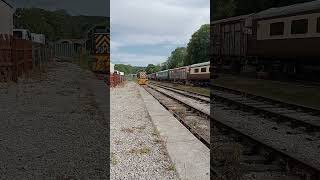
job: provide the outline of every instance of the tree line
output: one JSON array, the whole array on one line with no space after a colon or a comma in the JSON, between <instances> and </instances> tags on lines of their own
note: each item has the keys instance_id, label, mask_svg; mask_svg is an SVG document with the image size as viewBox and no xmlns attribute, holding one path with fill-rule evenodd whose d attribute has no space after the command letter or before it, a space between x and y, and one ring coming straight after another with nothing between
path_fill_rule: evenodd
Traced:
<instances>
[{"instance_id":1,"label":"tree line","mask_svg":"<svg viewBox=\"0 0 320 180\"><path fill-rule=\"evenodd\" d=\"M145 71L146 68L144 67L133 66L129 65L121 64L115 64L115 65L114 69L120 71L120 72L124 72L126 74L136 74L141 71Z\"/></svg>"},{"instance_id":2,"label":"tree line","mask_svg":"<svg viewBox=\"0 0 320 180\"><path fill-rule=\"evenodd\" d=\"M17 8L14 14L14 24L15 28L23 29L27 29L34 33L45 34L50 41L55 41L61 39L74 39L85 38L87 34L87 31L95 25L104 24L109 25L109 17L95 16L71 16L64 10L48 11L43 9L37 8Z\"/></svg>"}]
</instances>

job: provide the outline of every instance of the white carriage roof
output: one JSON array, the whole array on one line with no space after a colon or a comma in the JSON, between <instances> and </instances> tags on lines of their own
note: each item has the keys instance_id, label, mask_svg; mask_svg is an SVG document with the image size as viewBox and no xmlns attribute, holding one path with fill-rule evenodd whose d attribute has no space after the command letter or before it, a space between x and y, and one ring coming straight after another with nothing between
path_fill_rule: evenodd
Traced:
<instances>
[{"instance_id":1,"label":"white carriage roof","mask_svg":"<svg viewBox=\"0 0 320 180\"><path fill-rule=\"evenodd\" d=\"M249 14L245 15L237 16L232 17L219 20L213 21L211 23L212 25L217 24L228 22L233 21L237 21L246 19L253 15L254 14Z\"/></svg>"},{"instance_id":2,"label":"white carriage roof","mask_svg":"<svg viewBox=\"0 0 320 180\"><path fill-rule=\"evenodd\" d=\"M320 9L320 0L315 0L317 1L314 1L303 3L296 4L288 6L281 7L275 8L271 8L260 12L254 15L254 17L255 19L266 18L277 16L287 15L294 14L302 12L318 10Z\"/></svg>"},{"instance_id":3,"label":"white carriage roof","mask_svg":"<svg viewBox=\"0 0 320 180\"><path fill-rule=\"evenodd\" d=\"M156 73L160 73L169 71L168 68L167 70L163 70Z\"/></svg>"},{"instance_id":4,"label":"white carriage roof","mask_svg":"<svg viewBox=\"0 0 320 180\"><path fill-rule=\"evenodd\" d=\"M210 61L206 62L196 64L190 65L190 67L194 67L205 66L210 65Z\"/></svg>"}]
</instances>

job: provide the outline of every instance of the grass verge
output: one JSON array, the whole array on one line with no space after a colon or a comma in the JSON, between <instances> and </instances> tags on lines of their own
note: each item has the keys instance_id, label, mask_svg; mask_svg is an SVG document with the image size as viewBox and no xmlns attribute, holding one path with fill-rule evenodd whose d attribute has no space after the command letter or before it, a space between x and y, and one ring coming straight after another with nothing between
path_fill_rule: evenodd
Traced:
<instances>
[{"instance_id":1,"label":"grass verge","mask_svg":"<svg viewBox=\"0 0 320 180\"><path fill-rule=\"evenodd\" d=\"M274 99L285 102L290 103L306 106L318 109L320 109L320 93L318 93L320 90L320 86L310 85L306 85L295 83L284 82L267 80L253 79L246 78L227 75L223 76L223 75L218 78L214 80L214 84L232 89L234 89L269 98Z\"/></svg>"}]
</instances>

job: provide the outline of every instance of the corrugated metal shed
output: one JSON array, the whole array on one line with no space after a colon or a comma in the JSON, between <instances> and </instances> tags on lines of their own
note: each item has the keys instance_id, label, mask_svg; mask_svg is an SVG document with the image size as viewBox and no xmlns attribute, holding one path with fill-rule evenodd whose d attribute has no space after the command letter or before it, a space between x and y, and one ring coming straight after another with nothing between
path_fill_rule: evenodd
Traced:
<instances>
[{"instance_id":1,"label":"corrugated metal shed","mask_svg":"<svg viewBox=\"0 0 320 180\"><path fill-rule=\"evenodd\" d=\"M267 18L278 16L281 16L295 14L308 11L312 11L319 10L320 8L320 0L315 0L317 1L313 1L304 3L295 4L293 5L276 8L271 8L260 12L254 15L255 20L256 19Z\"/></svg>"}]
</instances>

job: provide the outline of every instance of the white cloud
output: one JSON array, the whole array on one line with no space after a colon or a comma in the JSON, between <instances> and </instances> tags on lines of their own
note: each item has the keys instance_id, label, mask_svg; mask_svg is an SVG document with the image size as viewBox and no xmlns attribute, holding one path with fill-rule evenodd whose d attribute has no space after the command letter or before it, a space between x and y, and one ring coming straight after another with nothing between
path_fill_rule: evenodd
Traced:
<instances>
[{"instance_id":1,"label":"white cloud","mask_svg":"<svg viewBox=\"0 0 320 180\"><path fill-rule=\"evenodd\" d=\"M164 0L160 1L140 0L129 1L127 0L111 0L111 40L118 46L110 52L113 54L122 53L121 48L125 46L148 45L161 45L166 44L179 46L186 45L194 32L202 25L210 22L210 0ZM148 60L145 64L151 63ZM169 53L163 56L168 56L170 52Z\"/></svg>"},{"instance_id":2,"label":"white cloud","mask_svg":"<svg viewBox=\"0 0 320 180\"><path fill-rule=\"evenodd\" d=\"M118 49L119 51L119 49L122 45L120 42L114 41L111 39L110 46L111 51L116 52Z\"/></svg>"}]
</instances>

